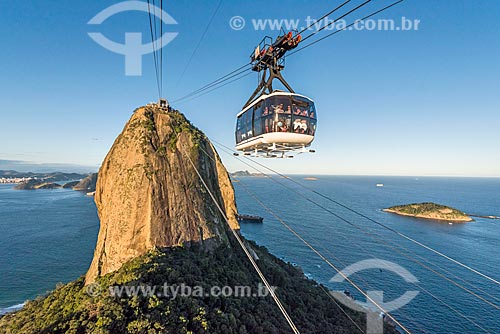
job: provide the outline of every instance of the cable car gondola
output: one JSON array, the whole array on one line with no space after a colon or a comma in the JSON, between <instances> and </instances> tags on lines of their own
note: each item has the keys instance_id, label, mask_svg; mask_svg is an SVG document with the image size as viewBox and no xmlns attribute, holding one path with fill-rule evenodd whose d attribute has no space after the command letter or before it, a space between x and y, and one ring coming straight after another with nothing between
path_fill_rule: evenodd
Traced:
<instances>
[{"instance_id":1,"label":"cable car gondola","mask_svg":"<svg viewBox=\"0 0 500 334\"><path fill-rule=\"evenodd\" d=\"M302 95L280 91L274 91L273 93L262 95L241 111L237 116L236 137L236 149L245 152L249 152L271 157L274 155L278 156L296 151L302 151L313 142L316 129L316 110L312 100Z\"/></svg>"},{"instance_id":2,"label":"cable car gondola","mask_svg":"<svg viewBox=\"0 0 500 334\"><path fill-rule=\"evenodd\" d=\"M251 55L252 65L252 70L263 74L259 85L238 115L235 134L236 138L236 149L248 155L268 157L293 157L293 154L315 151L306 149L313 142L316 130L317 118L314 101L306 96L295 93L288 83L283 78L280 71L284 69L283 58L286 52L296 47L300 41L300 35L293 37L292 32L279 36L273 43L271 37L265 37L259 45ZM274 79L278 79L289 91L273 90L272 83Z\"/></svg>"}]
</instances>

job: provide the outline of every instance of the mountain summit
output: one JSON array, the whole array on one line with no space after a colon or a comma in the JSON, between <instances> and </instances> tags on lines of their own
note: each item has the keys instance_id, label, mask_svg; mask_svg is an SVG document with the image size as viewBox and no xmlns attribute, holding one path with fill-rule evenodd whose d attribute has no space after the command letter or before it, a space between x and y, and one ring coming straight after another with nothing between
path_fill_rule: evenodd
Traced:
<instances>
[{"instance_id":1,"label":"mountain summit","mask_svg":"<svg viewBox=\"0 0 500 334\"><path fill-rule=\"evenodd\" d=\"M228 226L204 187L192 164L193 163L223 208L232 228L240 229L235 217L237 212L235 202L234 191L227 172L214 148L204 134L196 128L178 111L169 111L150 105L136 110L113 145L100 168L95 198L101 225L93 260L86 277L87 284L95 281L96 277L104 275L118 269L126 262L158 247L187 246L197 242L205 249L210 250L227 241Z\"/></svg>"}]
</instances>

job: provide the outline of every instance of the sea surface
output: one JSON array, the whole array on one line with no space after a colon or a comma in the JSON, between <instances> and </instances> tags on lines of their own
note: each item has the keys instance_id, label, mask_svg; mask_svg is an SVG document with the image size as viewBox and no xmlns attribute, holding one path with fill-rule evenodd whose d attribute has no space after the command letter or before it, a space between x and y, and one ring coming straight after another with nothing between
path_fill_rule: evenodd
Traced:
<instances>
[{"instance_id":1,"label":"sea surface","mask_svg":"<svg viewBox=\"0 0 500 334\"><path fill-rule=\"evenodd\" d=\"M239 212L264 216L264 224L242 224L242 234L266 247L275 255L300 267L307 276L336 291L349 290L360 303L367 299L345 280L331 281L338 271L354 264L358 264L357 272L347 275L361 290L383 293L383 307L396 309L391 311L398 321L413 333L451 334L500 333L500 286L484 277L426 249L423 245L442 253L496 280L500 279L500 220L478 218L468 224L454 224L410 218L383 212L383 208L395 205L429 201L451 206L470 214L500 216L500 178L449 178L316 176L318 180L305 180L305 176L292 176L293 180L302 183L307 189L299 186L284 178L271 179L256 177L242 177L235 184ZM64 189L29 191L14 191L10 185L0 185L0 310L14 306L54 288L58 282L69 282L85 273L91 261L99 224L93 199L79 192ZM409 291L419 294L406 304L393 306L388 303ZM325 198L332 199L386 226L385 228ZM324 257L323 259L283 225L288 225ZM257 196L270 211L265 210L252 195ZM321 193L326 197L319 196L309 190ZM411 237L415 242L410 241L403 236Z\"/></svg>"}]
</instances>

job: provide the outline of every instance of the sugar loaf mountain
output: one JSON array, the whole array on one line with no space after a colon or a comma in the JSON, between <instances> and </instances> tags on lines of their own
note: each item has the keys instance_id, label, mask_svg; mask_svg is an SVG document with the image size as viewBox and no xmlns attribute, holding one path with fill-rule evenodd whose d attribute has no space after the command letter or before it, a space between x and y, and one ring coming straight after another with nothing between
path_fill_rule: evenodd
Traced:
<instances>
[{"instance_id":1,"label":"sugar loaf mountain","mask_svg":"<svg viewBox=\"0 0 500 334\"><path fill-rule=\"evenodd\" d=\"M180 286L201 287L207 291L214 286L250 286L254 292L259 290L260 279L233 235L231 229L239 231L234 192L230 178L211 142L178 111L168 111L147 105L136 110L114 143L99 171L95 200L100 220L100 229L92 263L87 273L75 281L55 287L53 291L27 302L22 310L3 316L0 320L0 333L12 334L103 333L115 334L206 333L291 333L287 323L271 296L233 296L207 295L171 297L167 294L138 293L134 296L113 294L117 287L143 287ZM296 268L281 261L253 242L243 239L257 263L271 284L301 333L359 333L359 329L348 319L347 314L363 329L365 325L365 315L346 308L341 310L317 283L308 279ZM198 176L197 169L229 221L223 217ZM396 333L395 329L387 325L386 333Z\"/></svg>"}]
</instances>

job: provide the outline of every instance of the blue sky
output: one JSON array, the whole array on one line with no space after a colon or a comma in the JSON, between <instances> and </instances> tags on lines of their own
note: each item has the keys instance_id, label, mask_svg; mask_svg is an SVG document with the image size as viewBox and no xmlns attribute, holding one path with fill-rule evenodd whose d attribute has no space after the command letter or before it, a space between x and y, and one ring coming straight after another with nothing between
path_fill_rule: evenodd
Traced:
<instances>
[{"instance_id":1,"label":"blue sky","mask_svg":"<svg viewBox=\"0 0 500 334\"><path fill-rule=\"evenodd\" d=\"M403 17L421 20L419 31L345 31L287 59L284 74L295 90L315 99L320 124L314 146L318 153L299 156L292 160L266 160L262 162L285 173L320 174L433 175L500 176L500 105L498 94L500 75L500 20L500 2L493 0L408 0L378 17L399 20ZM0 159L91 165L98 166L135 108L157 99L152 54L144 57L143 77L124 76L124 57L106 50L94 42L86 33L97 30L116 42L123 42L125 32L143 32L144 43L149 39L148 15L139 12L118 14L97 27L87 25L88 21L100 11L120 1L27 1L4 0L0 4L0 36L3 44L0 56ZM218 1L165 1L166 10L179 24L165 26L166 30L180 33L165 49L165 96L171 100L178 98L246 63L253 48L265 34L276 35L274 31L255 31L251 25L252 18L295 19L318 18L342 1L235 1L225 0L181 82L179 78ZM252 75L192 101L174 105L211 137L233 147L235 116L255 87L258 77ZM375 0L364 10L349 18L354 19L390 3L386 0ZM247 26L238 32L230 28L229 20L236 15L246 18ZM229 156L221 154L229 170L247 169Z\"/></svg>"}]
</instances>

